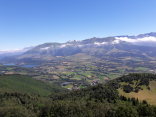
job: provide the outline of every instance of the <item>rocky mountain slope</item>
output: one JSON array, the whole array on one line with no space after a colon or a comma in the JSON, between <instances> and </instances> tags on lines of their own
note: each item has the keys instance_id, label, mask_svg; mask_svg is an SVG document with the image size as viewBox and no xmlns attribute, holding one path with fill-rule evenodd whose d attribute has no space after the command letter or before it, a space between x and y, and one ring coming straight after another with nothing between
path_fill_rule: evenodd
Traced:
<instances>
[{"instance_id":1,"label":"rocky mountain slope","mask_svg":"<svg viewBox=\"0 0 156 117\"><path fill-rule=\"evenodd\" d=\"M126 57L124 56L140 57L144 58L155 57L156 55L156 46L155 48L156 42L156 33L152 32L153 33L141 34L137 36L119 36L113 37L99 38L95 37L88 39L76 41L75 40L66 42L67 43L45 43L34 47L30 49L21 55L15 58L21 59L25 58L42 59L50 59L57 56L63 56L61 57L71 56L76 54L81 53L97 57L101 57L107 55L115 57L117 56Z\"/></svg>"},{"instance_id":2,"label":"rocky mountain slope","mask_svg":"<svg viewBox=\"0 0 156 117\"><path fill-rule=\"evenodd\" d=\"M122 56L120 57L129 56L143 57L150 56L155 57L156 55L156 48L154 47L146 46L142 46L134 45L128 42L117 39L115 37L99 38L94 37L94 38L84 40L80 41L69 41L65 43L47 43L37 46L34 48L28 51L21 56L17 57L20 58L48 58L53 57L60 56L64 57L74 55L80 53L82 53L90 55L97 57L101 57L107 54L108 54L111 56Z\"/></svg>"}]
</instances>

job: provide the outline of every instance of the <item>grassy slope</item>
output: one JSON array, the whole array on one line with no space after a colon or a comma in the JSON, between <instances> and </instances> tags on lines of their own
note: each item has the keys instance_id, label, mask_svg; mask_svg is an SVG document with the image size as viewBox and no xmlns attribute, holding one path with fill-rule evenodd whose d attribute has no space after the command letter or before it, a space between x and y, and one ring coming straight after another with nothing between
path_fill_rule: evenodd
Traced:
<instances>
[{"instance_id":1,"label":"grassy slope","mask_svg":"<svg viewBox=\"0 0 156 117\"><path fill-rule=\"evenodd\" d=\"M62 92L63 90L63 89L55 85L49 84L39 81L27 76L17 75L3 75L5 76L0 76L0 92L4 92L4 88L6 92L7 91L17 91L26 93L35 94L43 96L46 96L56 92Z\"/></svg>"},{"instance_id":2,"label":"grassy slope","mask_svg":"<svg viewBox=\"0 0 156 117\"><path fill-rule=\"evenodd\" d=\"M147 86L143 85L144 86L140 86L144 89L142 90L141 90L137 93L134 92L126 93L120 88L118 90L120 95L122 95L128 97L132 97L130 98L134 97L139 99L140 101L145 100L150 104L155 105L156 105L156 99L155 101L156 97L156 82L154 81L150 81L149 85L150 89L149 91L147 88ZM128 85L128 83L121 83L121 85Z\"/></svg>"}]
</instances>

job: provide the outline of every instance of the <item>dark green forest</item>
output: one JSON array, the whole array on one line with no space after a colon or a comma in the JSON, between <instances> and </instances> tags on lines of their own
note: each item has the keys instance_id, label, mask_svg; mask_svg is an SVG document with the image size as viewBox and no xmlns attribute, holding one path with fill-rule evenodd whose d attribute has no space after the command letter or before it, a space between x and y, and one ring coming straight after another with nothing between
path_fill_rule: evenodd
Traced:
<instances>
[{"instance_id":1,"label":"dark green forest","mask_svg":"<svg viewBox=\"0 0 156 117\"><path fill-rule=\"evenodd\" d=\"M61 88L57 90L57 86L52 85L43 83L34 79L30 80L31 78L26 76L18 75L1 75L0 78L0 117L141 117L145 116L150 117L154 117L156 114L156 105L152 105L148 104L146 100L140 101L136 98L128 98L120 95L117 89L121 87L120 83L123 82L132 83L133 79L140 81L138 84L138 87L142 85L147 85L150 80L156 80L156 75L152 74L139 74L135 73L120 77L116 79L110 81L104 84L100 84L92 86L78 90L72 91L67 91ZM39 90L44 89L51 92L50 94L40 93L36 91L35 93L31 91L34 90ZM123 90L130 92L129 89L127 84ZM25 90L25 85L31 88L29 90ZM20 81L20 80L24 83L18 86L17 85ZM36 89L39 85L41 89ZM37 86L32 88L31 85ZM11 77L15 81L11 81Z\"/></svg>"}]
</instances>

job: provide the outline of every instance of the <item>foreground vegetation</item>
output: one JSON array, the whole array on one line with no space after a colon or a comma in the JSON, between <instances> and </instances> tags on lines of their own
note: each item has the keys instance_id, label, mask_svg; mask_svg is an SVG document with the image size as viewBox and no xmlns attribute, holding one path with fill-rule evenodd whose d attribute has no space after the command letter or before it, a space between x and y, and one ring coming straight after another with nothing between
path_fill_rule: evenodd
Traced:
<instances>
[{"instance_id":1,"label":"foreground vegetation","mask_svg":"<svg viewBox=\"0 0 156 117\"><path fill-rule=\"evenodd\" d=\"M156 106L147 103L149 102L145 100L139 100L138 98L134 97L129 98L120 94L119 89L125 91L123 92L130 93L136 91L136 89L140 89L136 93L137 95L142 89L137 87L145 86L150 87L149 83L156 79L156 75L143 73L145 74L130 74L110 81L105 84L100 84L93 86L74 91L54 93L49 96L44 97L42 96L32 94L30 89L27 93L23 92L18 92L14 90L8 89L7 85L3 85L3 92L0 93L0 116L5 117L37 117L35 116L42 117L132 117L151 116L151 117L156 115ZM0 79L2 79L0 83L4 82L4 78L6 80L17 75L9 76L3 75ZM139 81L137 86L134 84L135 80ZM131 87L135 85L134 89L133 91ZM24 75L20 77L25 77ZM16 86L11 86L14 87Z\"/></svg>"}]
</instances>

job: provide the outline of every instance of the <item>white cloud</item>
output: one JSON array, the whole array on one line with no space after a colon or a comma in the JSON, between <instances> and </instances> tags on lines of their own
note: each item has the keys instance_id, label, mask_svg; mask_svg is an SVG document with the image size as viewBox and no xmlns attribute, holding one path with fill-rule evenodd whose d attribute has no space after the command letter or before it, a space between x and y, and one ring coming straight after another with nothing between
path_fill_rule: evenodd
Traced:
<instances>
[{"instance_id":1,"label":"white cloud","mask_svg":"<svg viewBox=\"0 0 156 117\"><path fill-rule=\"evenodd\" d=\"M78 47L82 47L84 45L78 45Z\"/></svg>"},{"instance_id":2,"label":"white cloud","mask_svg":"<svg viewBox=\"0 0 156 117\"><path fill-rule=\"evenodd\" d=\"M100 46L106 44L108 44L108 42L104 42L100 43L99 42L95 42L94 44Z\"/></svg>"},{"instance_id":3,"label":"white cloud","mask_svg":"<svg viewBox=\"0 0 156 117\"><path fill-rule=\"evenodd\" d=\"M128 42L135 42L135 39L131 39L126 37L115 37L115 39Z\"/></svg>"},{"instance_id":4,"label":"white cloud","mask_svg":"<svg viewBox=\"0 0 156 117\"><path fill-rule=\"evenodd\" d=\"M98 42L94 42L94 44L100 46L102 44Z\"/></svg>"},{"instance_id":5,"label":"white cloud","mask_svg":"<svg viewBox=\"0 0 156 117\"><path fill-rule=\"evenodd\" d=\"M108 42L103 42L100 44L108 44Z\"/></svg>"},{"instance_id":6,"label":"white cloud","mask_svg":"<svg viewBox=\"0 0 156 117\"><path fill-rule=\"evenodd\" d=\"M113 44L118 44L120 40L116 40L111 43Z\"/></svg>"},{"instance_id":7,"label":"white cloud","mask_svg":"<svg viewBox=\"0 0 156 117\"><path fill-rule=\"evenodd\" d=\"M40 50L46 50L50 48L51 47L47 47L43 48L40 48Z\"/></svg>"},{"instance_id":8,"label":"white cloud","mask_svg":"<svg viewBox=\"0 0 156 117\"><path fill-rule=\"evenodd\" d=\"M143 42L156 42L156 37L147 37L135 39L131 39L126 37L114 37L118 40L124 41L132 43Z\"/></svg>"},{"instance_id":9,"label":"white cloud","mask_svg":"<svg viewBox=\"0 0 156 117\"><path fill-rule=\"evenodd\" d=\"M66 47L66 44L64 44L59 47L62 48Z\"/></svg>"},{"instance_id":10,"label":"white cloud","mask_svg":"<svg viewBox=\"0 0 156 117\"><path fill-rule=\"evenodd\" d=\"M26 47L22 49L18 49L8 50L4 50L0 51L0 54L11 53L20 53L18 52L22 53L23 51L23 53L35 47L36 46L32 46L30 47Z\"/></svg>"},{"instance_id":11,"label":"white cloud","mask_svg":"<svg viewBox=\"0 0 156 117\"><path fill-rule=\"evenodd\" d=\"M94 44L99 46L107 44L109 44L108 42L104 42L100 43L99 42L95 42ZM112 42L109 43L111 44L118 44L119 42L119 40L116 40Z\"/></svg>"}]
</instances>

